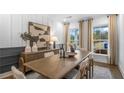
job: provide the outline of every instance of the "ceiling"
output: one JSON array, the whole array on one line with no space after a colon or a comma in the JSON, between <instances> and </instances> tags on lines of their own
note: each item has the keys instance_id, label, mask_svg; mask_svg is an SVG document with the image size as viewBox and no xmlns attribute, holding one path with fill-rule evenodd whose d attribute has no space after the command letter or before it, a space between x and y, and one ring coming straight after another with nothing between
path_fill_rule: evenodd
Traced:
<instances>
[{"instance_id":1,"label":"ceiling","mask_svg":"<svg viewBox=\"0 0 124 93\"><path fill-rule=\"evenodd\" d=\"M68 21L69 22L78 21L82 19L85 19L83 20L90 18L95 18L103 16L106 16L108 14L50 14L47 16L55 21L63 21L61 22Z\"/></svg>"}]
</instances>

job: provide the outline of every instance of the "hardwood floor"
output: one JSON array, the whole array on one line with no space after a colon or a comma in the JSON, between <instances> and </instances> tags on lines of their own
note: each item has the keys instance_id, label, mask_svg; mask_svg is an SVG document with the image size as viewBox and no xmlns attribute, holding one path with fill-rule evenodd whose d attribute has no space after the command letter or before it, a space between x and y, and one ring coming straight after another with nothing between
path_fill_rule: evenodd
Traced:
<instances>
[{"instance_id":1,"label":"hardwood floor","mask_svg":"<svg viewBox=\"0 0 124 93\"><path fill-rule=\"evenodd\" d=\"M123 79L123 78L117 66L107 64L103 63L95 62L94 65L94 75L93 79Z\"/></svg>"}]
</instances>

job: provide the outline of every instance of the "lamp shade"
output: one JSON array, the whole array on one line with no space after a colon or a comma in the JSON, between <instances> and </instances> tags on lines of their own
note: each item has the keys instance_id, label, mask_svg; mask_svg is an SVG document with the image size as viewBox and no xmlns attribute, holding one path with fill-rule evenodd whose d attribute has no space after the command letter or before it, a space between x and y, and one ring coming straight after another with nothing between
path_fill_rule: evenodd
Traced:
<instances>
[{"instance_id":1,"label":"lamp shade","mask_svg":"<svg viewBox=\"0 0 124 93\"><path fill-rule=\"evenodd\" d=\"M58 38L56 36L52 36L51 39L52 42L57 41L58 41Z\"/></svg>"}]
</instances>

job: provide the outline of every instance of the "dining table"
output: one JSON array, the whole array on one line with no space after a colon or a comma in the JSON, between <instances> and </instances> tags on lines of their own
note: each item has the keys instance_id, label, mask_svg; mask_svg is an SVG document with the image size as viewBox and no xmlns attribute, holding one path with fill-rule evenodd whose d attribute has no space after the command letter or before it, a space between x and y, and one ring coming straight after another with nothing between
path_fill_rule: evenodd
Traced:
<instances>
[{"instance_id":1,"label":"dining table","mask_svg":"<svg viewBox=\"0 0 124 93\"><path fill-rule=\"evenodd\" d=\"M79 50L74 51L76 52L76 55L73 57L67 57L61 58L59 54L58 54L48 57L35 60L25 63L24 64L25 67L29 68L34 71L50 79L60 79L65 78L63 77L73 69L76 67L84 60L88 57L90 56L91 52L89 51Z\"/></svg>"}]
</instances>

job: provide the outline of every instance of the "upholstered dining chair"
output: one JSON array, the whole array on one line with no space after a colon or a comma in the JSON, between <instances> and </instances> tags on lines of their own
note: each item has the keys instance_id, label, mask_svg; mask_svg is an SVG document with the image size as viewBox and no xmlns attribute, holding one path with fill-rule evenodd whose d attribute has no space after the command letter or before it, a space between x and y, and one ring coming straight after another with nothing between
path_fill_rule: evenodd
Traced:
<instances>
[{"instance_id":1,"label":"upholstered dining chair","mask_svg":"<svg viewBox=\"0 0 124 93\"><path fill-rule=\"evenodd\" d=\"M87 68L88 72L89 76L88 74L88 78L93 78L94 65L94 61L93 54L92 52L89 56L89 64L87 64ZM89 51L85 48L80 48L80 50L85 51ZM79 66L76 67L79 68Z\"/></svg>"},{"instance_id":2,"label":"upholstered dining chair","mask_svg":"<svg viewBox=\"0 0 124 93\"><path fill-rule=\"evenodd\" d=\"M25 75L14 66L11 67L11 68L13 76L15 79L26 79Z\"/></svg>"},{"instance_id":3,"label":"upholstered dining chair","mask_svg":"<svg viewBox=\"0 0 124 93\"><path fill-rule=\"evenodd\" d=\"M85 79L86 77L86 68L85 64L82 64L82 65L75 76L74 75L73 79Z\"/></svg>"},{"instance_id":4,"label":"upholstered dining chair","mask_svg":"<svg viewBox=\"0 0 124 93\"><path fill-rule=\"evenodd\" d=\"M86 58L85 60L80 63L80 65L79 69L74 69L69 72L64 78L67 79L82 79L86 78L87 80L88 76L88 71L87 67L89 62L89 58Z\"/></svg>"},{"instance_id":5,"label":"upholstered dining chair","mask_svg":"<svg viewBox=\"0 0 124 93\"><path fill-rule=\"evenodd\" d=\"M88 78L89 80L91 73L90 60L91 59L87 58L82 62L83 63L81 64L85 66L85 72L86 70L85 74L87 80Z\"/></svg>"},{"instance_id":6,"label":"upholstered dining chair","mask_svg":"<svg viewBox=\"0 0 124 93\"><path fill-rule=\"evenodd\" d=\"M94 59L93 54L90 54L89 58L90 64L90 69L91 73L90 74L90 78L93 78L94 68Z\"/></svg>"},{"instance_id":7,"label":"upholstered dining chair","mask_svg":"<svg viewBox=\"0 0 124 93\"><path fill-rule=\"evenodd\" d=\"M14 66L11 67L13 78L18 79L48 79L46 77L35 72L31 72L25 76L25 75Z\"/></svg>"}]
</instances>

